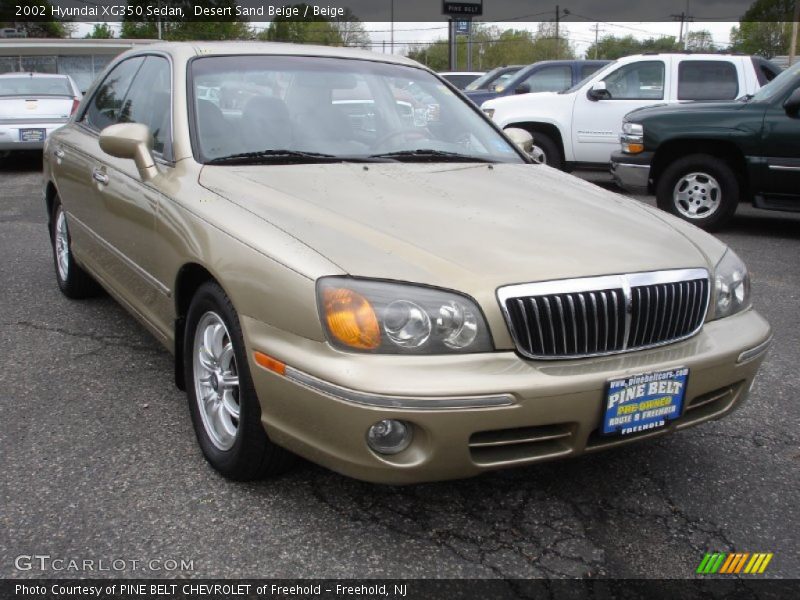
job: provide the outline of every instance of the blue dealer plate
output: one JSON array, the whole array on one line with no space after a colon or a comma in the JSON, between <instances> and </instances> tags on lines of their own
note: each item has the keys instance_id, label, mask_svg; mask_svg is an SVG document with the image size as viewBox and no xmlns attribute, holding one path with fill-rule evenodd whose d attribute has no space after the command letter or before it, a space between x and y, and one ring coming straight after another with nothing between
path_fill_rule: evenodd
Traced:
<instances>
[{"instance_id":1,"label":"blue dealer plate","mask_svg":"<svg viewBox=\"0 0 800 600\"><path fill-rule=\"evenodd\" d=\"M37 129L30 128L28 129L19 129L19 142L41 142L45 140L46 134L46 129Z\"/></svg>"},{"instance_id":2,"label":"blue dealer plate","mask_svg":"<svg viewBox=\"0 0 800 600\"><path fill-rule=\"evenodd\" d=\"M668 421L678 418L682 413L684 396L689 374L688 368L679 368L671 370L647 373L610 381L606 392L602 432L606 435L627 435L660 428L666 425Z\"/></svg>"}]
</instances>

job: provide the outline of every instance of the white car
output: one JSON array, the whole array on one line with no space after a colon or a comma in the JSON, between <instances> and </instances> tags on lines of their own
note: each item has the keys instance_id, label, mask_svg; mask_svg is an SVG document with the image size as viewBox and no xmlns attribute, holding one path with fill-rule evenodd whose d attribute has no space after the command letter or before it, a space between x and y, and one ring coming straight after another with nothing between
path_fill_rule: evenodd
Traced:
<instances>
[{"instance_id":1,"label":"white car","mask_svg":"<svg viewBox=\"0 0 800 600\"><path fill-rule=\"evenodd\" d=\"M718 54L653 54L629 56L610 64L568 90L559 93L547 92L508 96L487 101L481 107L502 128L516 127L528 130L535 138L534 156L555 168L594 167L608 167L612 152L618 149L623 117L633 110L651 105L689 101L731 100L756 91L780 72L780 68L759 57Z\"/></svg>"},{"instance_id":2,"label":"white car","mask_svg":"<svg viewBox=\"0 0 800 600\"><path fill-rule=\"evenodd\" d=\"M46 138L56 129L66 123L79 106L82 95L72 78L66 75L34 73L7 73L0 76L0 155L16 150L31 150L42 149Z\"/></svg>"}]
</instances>

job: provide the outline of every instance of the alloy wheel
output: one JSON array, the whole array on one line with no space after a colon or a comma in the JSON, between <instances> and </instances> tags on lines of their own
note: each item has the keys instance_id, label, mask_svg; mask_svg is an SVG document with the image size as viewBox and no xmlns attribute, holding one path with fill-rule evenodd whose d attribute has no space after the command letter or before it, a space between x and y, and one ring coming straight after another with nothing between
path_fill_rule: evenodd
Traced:
<instances>
[{"instance_id":1,"label":"alloy wheel","mask_svg":"<svg viewBox=\"0 0 800 600\"><path fill-rule=\"evenodd\" d=\"M709 217L717 211L721 204L722 192L721 187L715 178L706 173L694 172L685 175L678 180L673 191L673 201L678 212L683 216L689 219L704 219Z\"/></svg>"}]
</instances>

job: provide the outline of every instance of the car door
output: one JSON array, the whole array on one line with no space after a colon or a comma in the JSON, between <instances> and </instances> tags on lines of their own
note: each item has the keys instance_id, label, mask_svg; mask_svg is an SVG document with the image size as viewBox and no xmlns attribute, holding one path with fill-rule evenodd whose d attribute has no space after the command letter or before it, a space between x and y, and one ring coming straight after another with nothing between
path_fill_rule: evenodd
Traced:
<instances>
[{"instance_id":1,"label":"car door","mask_svg":"<svg viewBox=\"0 0 800 600\"><path fill-rule=\"evenodd\" d=\"M103 213L103 222L99 232L113 248L117 260L114 266L114 282L128 303L154 328L161 332L167 326L153 316L161 313L169 292L168 285L155 277L157 257L156 220L163 197L162 190L167 186L174 169L172 162L171 111L171 67L168 58L158 55L148 55L136 75L120 109L117 119L117 123L140 123L148 126L153 136L153 153L159 175L144 182L133 160L112 157L100 149L93 170L97 183L97 191Z\"/></svg>"},{"instance_id":2,"label":"car door","mask_svg":"<svg viewBox=\"0 0 800 600\"><path fill-rule=\"evenodd\" d=\"M788 97L800 89L800 82L796 79L795 84L783 92L772 102L765 112L761 143L762 151L768 172L761 186L763 195L768 205L800 211L800 143L800 113L796 111L787 111L784 104Z\"/></svg>"},{"instance_id":3,"label":"car door","mask_svg":"<svg viewBox=\"0 0 800 600\"><path fill-rule=\"evenodd\" d=\"M133 79L145 59L141 57L134 57L121 62L114 67L97 87L75 122L58 130L48 148L53 158L54 177L67 217L74 250L79 259L102 278L106 283L111 284L112 269L117 260L109 245L105 241L108 233L105 229L105 205L99 192L101 184L97 179L99 147L98 134L101 129L116 122L119 111Z\"/></svg>"},{"instance_id":4,"label":"car door","mask_svg":"<svg viewBox=\"0 0 800 600\"><path fill-rule=\"evenodd\" d=\"M624 64L608 73L601 81L605 83L608 94L604 98L594 99L589 94L592 85L588 85L579 91L573 107L573 124L572 131L574 152L573 161L587 163L608 163L612 152L618 149L623 118L628 112L641 107L664 102L671 97L666 76L669 66L669 57L652 57L654 58Z\"/></svg>"}]
</instances>

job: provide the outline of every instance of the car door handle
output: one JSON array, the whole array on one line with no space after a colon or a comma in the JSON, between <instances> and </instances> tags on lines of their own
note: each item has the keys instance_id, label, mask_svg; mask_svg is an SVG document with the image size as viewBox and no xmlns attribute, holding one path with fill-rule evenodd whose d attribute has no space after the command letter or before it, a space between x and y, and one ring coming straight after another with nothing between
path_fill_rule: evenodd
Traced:
<instances>
[{"instance_id":1,"label":"car door handle","mask_svg":"<svg viewBox=\"0 0 800 600\"><path fill-rule=\"evenodd\" d=\"M94 169L92 175L94 180L104 185L109 183L109 177L99 169Z\"/></svg>"},{"instance_id":2,"label":"car door handle","mask_svg":"<svg viewBox=\"0 0 800 600\"><path fill-rule=\"evenodd\" d=\"M65 154L64 150L60 149L56 149L53 154L58 159L63 159L65 155Z\"/></svg>"}]
</instances>

